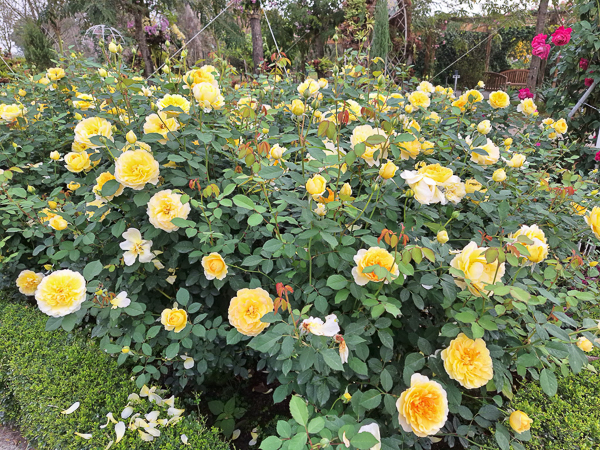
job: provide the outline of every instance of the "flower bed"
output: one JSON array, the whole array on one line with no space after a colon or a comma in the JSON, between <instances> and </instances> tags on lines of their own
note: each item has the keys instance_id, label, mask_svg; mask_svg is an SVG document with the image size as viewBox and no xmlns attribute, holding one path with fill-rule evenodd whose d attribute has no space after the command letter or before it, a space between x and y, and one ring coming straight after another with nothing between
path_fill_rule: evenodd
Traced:
<instances>
[{"instance_id":1,"label":"flower bed","mask_svg":"<svg viewBox=\"0 0 600 450\"><path fill-rule=\"evenodd\" d=\"M334 78L293 85L277 65L254 84L228 88L229 68L220 62L199 69L171 68L151 85L121 68L118 55L97 71L76 57L64 61L64 67L9 88L14 104L2 107L2 270L49 315L47 330L90 324L103 349L132 364L138 387L160 380L178 390L196 389L215 377L250 376L254 370L267 371L275 403L291 398L291 421L277 424L278 436L269 436L262 449L305 448L308 442L368 449L381 440L386 448L430 448L431 439L467 446L479 442L491 427L502 450L528 437L525 417L512 435L503 423L505 398L512 398L515 377L539 379L546 394L556 394L556 371L582 371L597 327L587 316L598 300L598 286L581 283L599 272L576 248L580 239L600 237L600 208L594 204L599 185L593 174L581 173L561 157L567 146L568 123L558 117L539 120L533 99L517 100L502 92L493 93L487 102L476 88L456 97L450 89L413 80L409 92L399 92L390 80L359 65L334 69Z\"/></svg>"}]
</instances>

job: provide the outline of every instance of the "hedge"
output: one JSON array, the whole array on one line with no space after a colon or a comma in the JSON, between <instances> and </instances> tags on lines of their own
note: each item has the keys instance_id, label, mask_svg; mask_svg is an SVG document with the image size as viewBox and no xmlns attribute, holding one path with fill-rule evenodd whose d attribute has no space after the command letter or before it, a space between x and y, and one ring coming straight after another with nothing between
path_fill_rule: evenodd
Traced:
<instances>
[{"instance_id":1,"label":"hedge","mask_svg":"<svg viewBox=\"0 0 600 450\"><path fill-rule=\"evenodd\" d=\"M129 393L139 392L126 369L117 366L116 361L99 349L97 344L81 333L69 333L61 331L45 332L45 323L48 318L31 306L9 303L0 298L0 422L10 422L19 426L23 435L36 449L87 450L103 449L115 436L112 426L102 429L98 427L106 423L106 414L112 412L117 419L127 403ZM187 449L226 450L230 447L219 438L217 429L207 429L203 420L196 417L193 412L186 411L184 419L175 425L160 428L161 436L152 442L143 442L135 432L127 431L123 440L110 449L154 449L167 450L184 448L180 435L185 434L189 439ZM60 413L77 401L81 402L79 409L69 416ZM93 434L92 440L85 440L76 436L75 432ZM146 400L143 407L146 413L153 409Z\"/></svg>"},{"instance_id":2,"label":"hedge","mask_svg":"<svg viewBox=\"0 0 600 450\"><path fill-rule=\"evenodd\" d=\"M531 428L532 441L523 444L529 450L563 450L567 449L580 450L600 449L600 374L585 370L577 374L559 378L557 395L550 397L544 394L538 383L531 382L524 385L519 389L510 404L511 409L520 410L529 415L533 420ZM593 361L592 364L596 371L600 371L600 361Z\"/></svg>"}]
</instances>

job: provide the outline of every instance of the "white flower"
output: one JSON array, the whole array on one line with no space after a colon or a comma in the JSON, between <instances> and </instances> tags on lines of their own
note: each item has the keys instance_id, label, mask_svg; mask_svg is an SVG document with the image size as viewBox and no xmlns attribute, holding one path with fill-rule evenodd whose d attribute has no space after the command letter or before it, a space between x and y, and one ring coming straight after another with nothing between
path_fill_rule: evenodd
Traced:
<instances>
[{"instance_id":1,"label":"white flower","mask_svg":"<svg viewBox=\"0 0 600 450\"><path fill-rule=\"evenodd\" d=\"M126 239L126 241L120 243L121 250L127 250L123 255L124 261L127 266L130 266L134 264L137 257L139 256L140 262L144 263L151 262L155 255L151 251L152 241L147 241L142 239L142 236L139 230L135 228L130 228L122 234L122 238Z\"/></svg>"},{"instance_id":2,"label":"white flower","mask_svg":"<svg viewBox=\"0 0 600 450\"><path fill-rule=\"evenodd\" d=\"M322 217L326 215L327 211L327 210L326 206L322 203L319 203L316 209L313 210L316 214Z\"/></svg>"},{"instance_id":3,"label":"white flower","mask_svg":"<svg viewBox=\"0 0 600 450\"><path fill-rule=\"evenodd\" d=\"M188 443L188 437L184 434L182 435L181 436L181 440L184 445L191 445L189 444Z\"/></svg>"},{"instance_id":4,"label":"white flower","mask_svg":"<svg viewBox=\"0 0 600 450\"><path fill-rule=\"evenodd\" d=\"M127 293L124 291L122 291L113 299L109 302L113 305L111 309L124 308L130 305L131 301L127 296Z\"/></svg>"},{"instance_id":5,"label":"white flower","mask_svg":"<svg viewBox=\"0 0 600 450\"><path fill-rule=\"evenodd\" d=\"M377 423L370 423L372 424L364 425L359 429L358 433L364 432L368 432L370 433L377 439L378 443L369 449L372 450L381 450L381 442L380 431L379 427Z\"/></svg>"},{"instance_id":6,"label":"white flower","mask_svg":"<svg viewBox=\"0 0 600 450\"><path fill-rule=\"evenodd\" d=\"M62 411L61 410L61 414L69 415L76 411L79 407L80 406L80 402L76 402L67 409Z\"/></svg>"},{"instance_id":7,"label":"white flower","mask_svg":"<svg viewBox=\"0 0 600 450\"><path fill-rule=\"evenodd\" d=\"M319 318L310 317L302 322L301 327L302 332L306 332L311 333L318 336L327 336L332 337L339 333L340 329L337 318L335 314L327 315L325 323Z\"/></svg>"},{"instance_id":8,"label":"white flower","mask_svg":"<svg viewBox=\"0 0 600 450\"><path fill-rule=\"evenodd\" d=\"M414 197L419 203L427 205L437 203L445 205L448 201L442 192L438 189L436 181L416 171L411 171L405 170L401 175L401 176L414 192Z\"/></svg>"},{"instance_id":9,"label":"white flower","mask_svg":"<svg viewBox=\"0 0 600 450\"><path fill-rule=\"evenodd\" d=\"M184 361L184 368L186 369L190 369L194 367L195 362L193 358L186 355L181 355L181 357Z\"/></svg>"}]
</instances>

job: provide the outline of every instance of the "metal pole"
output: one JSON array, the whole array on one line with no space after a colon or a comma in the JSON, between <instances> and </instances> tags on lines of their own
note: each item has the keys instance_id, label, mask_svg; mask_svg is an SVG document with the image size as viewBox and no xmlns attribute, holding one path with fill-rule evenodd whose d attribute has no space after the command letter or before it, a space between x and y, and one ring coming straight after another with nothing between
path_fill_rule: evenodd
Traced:
<instances>
[{"instance_id":1,"label":"metal pole","mask_svg":"<svg viewBox=\"0 0 600 450\"><path fill-rule=\"evenodd\" d=\"M577 110L583 105L586 100L598 83L599 80L595 80L592 84L583 95L582 97L573 108L568 115L568 119L571 119Z\"/></svg>"}]
</instances>

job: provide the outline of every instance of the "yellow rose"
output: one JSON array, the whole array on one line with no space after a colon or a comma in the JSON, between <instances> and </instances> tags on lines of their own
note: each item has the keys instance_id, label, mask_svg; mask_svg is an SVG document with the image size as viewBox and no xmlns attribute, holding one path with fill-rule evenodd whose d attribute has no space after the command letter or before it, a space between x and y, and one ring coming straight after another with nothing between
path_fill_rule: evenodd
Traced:
<instances>
[{"instance_id":1,"label":"yellow rose","mask_svg":"<svg viewBox=\"0 0 600 450\"><path fill-rule=\"evenodd\" d=\"M575 214L579 215L583 215L587 212L587 208L574 202L571 202L570 205L572 208Z\"/></svg>"},{"instance_id":2,"label":"yellow rose","mask_svg":"<svg viewBox=\"0 0 600 450\"><path fill-rule=\"evenodd\" d=\"M590 267L595 267L600 263L597 261L591 261L589 264Z\"/></svg>"},{"instance_id":3,"label":"yellow rose","mask_svg":"<svg viewBox=\"0 0 600 450\"><path fill-rule=\"evenodd\" d=\"M126 135L126 139L128 143L132 145L136 143L137 141L137 137L134 131L132 130L130 130Z\"/></svg>"},{"instance_id":4,"label":"yellow rose","mask_svg":"<svg viewBox=\"0 0 600 450\"><path fill-rule=\"evenodd\" d=\"M504 144L506 147L510 147L513 143L513 139L512 138L508 138L504 140Z\"/></svg>"},{"instance_id":5,"label":"yellow rose","mask_svg":"<svg viewBox=\"0 0 600 450\"><path fill-rule=\"evenodd\" d=\"M393 178L398 168L392 161L388 161L380 167L379 174L383 179L388 179Z\"/></svg>"},{"instance_id":6,"label":"yellow rose","mask_svg":"<svg viewBox=\"0 0 600 450\"><path fill-rule=\"evenodd\" d=\"M392 274L392 280L396 278L399 274L399 270L393 255L386 250L382 248L374 246L367 250L363 249L359 250L354 257L354 261L358 265L352 269L352 274L356 283L361 286L365 285L369 282L380 282L385 280L385 284L388 284L388 280L385 277L379 278L375 271L369 272L362 272L365 268L376 265L385 269Z\"/></svg>"},{"instance_id":7,"label":"yellow rose","mask_svg":"<svg viewBox=\"0 0 600 450\"><path fill-rule=\"evenodd\" d=\"M94 136L103 136L111 141L113 140L112 133L112 126L110 122L103 118L96 117L92 117L80 121L75 128L75 141L86 146L88 148L96 148L100 146L92 143L90 139Z\"/></svg>"},{"instance_id":8,"label":"yellow rose","mask_svg":"<svg viewBox=\"0 0 600 450\"><path fill-rule=\"evenodd\" d=\"M159 110L162 110L170 107L179 108L186 114L189 112L190 106L190 102L184 97L180 95L175 95L167 94L160 100L156 104ZM174 110L166 111L165 110L165 114L170 117L178 116L182 112Z\"/></svg>"},{"instance_id":9,"label":"yellow rose","mask_svg":"<svg viewBox=\"0 0 600 450\"><path fill-rule=\"evenodd\" d=\"M215 75L219 75L213 66L209 65L205 65L198 69L194 69L189 71L184 75L183 80L188 86L193 87L198 84L204 82L211 83L214 87L218 87L218 84Z\"/></svg>"},{"instance_id":10,"label":"yellow rose","mask_svg":"<svg viewBox=\"0 0 600 450\"><path fill-rule=\"evenodd\" d=\"M441 230L437 233L436 238L436 240L441 244L446 244L444 243L448 242L449 238L448 234L446 230Z\"/></svg>"},{"instance_id":11,"label":"yellow rose","mask_svg":"<svg viewBox=\"0 0 600 450\"><path fill-rule=\"evenodd\" d=\"M536 263L541 262L547 258L549 251L549 247L544 232L535 224L531 226L522 226L517 232L513 233L510 237L516 240L520 236L525 236L534 242L531 244L527 244L520 242L523 245L528 249L530 255L525 257L531 262Z\"/></svg>"},{"instance_id":12,"label":"yellow rose","mask_svg":"<svg viewBox=\"0 0 600 450\"><path fill-rule=\"evenodd\" d=\"M481 183L474 179L470 179L465 181L465 189L468 194L471 194L475 192L481 191L483 187Z\"/></svg>"},{"instance_id":13,"label":"yellow rose","mask_svg":"<svg viewBox=\"0 0 600 450\"><path fill-rule=\"evenodd\" d=\"M561 119L559 120L553 124L553 127L556 132L561 134L565 134L568 130L568 126L565 120L566 119Z\"/></svg>"},{"instance_id":14,"label":"yellow rose","mask_svg":"<svg viewBox=\"0 0 600 450\"><path fill-rule=\"evenodd\" d=\"M193 88L193 93L195 98L198 102L202 108L211 108L211 105L216 102L220 92L219 88L207 82L203 82L196 84Z\"/></svg>"},{"instance_id":15,"label":"yellow rose","mask_svg":"<svg viewBox=\"0 0 600 450\"><path fill-rule=\"evenodd\" d=\"M511 160L507 161L507 165L510 167L517 168L521 168L525 162L527 160L526 159L525 155L517 153L515 153L511 159Z\"/></svg>"},{"instance_id":16,"label":"yellow rose","mask_svg":"<svg viewBox=\"0 0 600 450\"><path fill-rule=\"evenodd\" d=\"M326 89L328 86L328 80L324 78L320 78L318 81L318 83L321 89ZM275 81L279 81L277 78L279 76L276 76L276 79Z\"/></svg>"},{"instance_id":17,"label":"yellow rose","mask_svg":"<svg viewBox=\"0 0 600 450\"><path fill-rule=\"evenodd\" d=\"M102 172L96 179L96 184L93 188L93 192L99 197L103 197L102 193L102 188L107 181L111 180L115 180L115 176L109 172ZM114 197L119 196L123 193L124 186L120 184L117 190L113 195L107 196L103 196L109 201L113 199Z\"/></svg>"},{"instance_id":18,"label":"yellow rose","mask_svg":"<svg viewBox=\"0 0 600 450\"><path fill-rule=\"evenodd\" d=\"M433 143L429 141L425 141L421 143L421 151L426 155L430 155L434 153L434 143Z\"/></svg>"},{"instance_id":19,"label":"yellow rose","mask_svg":"<svg viewBox=\"0 0 600 450\"><path fill-rule=\"evenodd\" d=\"M274 310L274 305L272 300L267 292L261 288L250 289L245 288L237 291L236 297L232 298L229 306L228 313L229 323L236 328L238 332L247 336L255 336L261 333L270 324L261 322L261 318L268 313Z\"/></svg>"},{"instance_id":20,"label":"yellow rose","mask_svg":"<svg viewBox=\"0 0 600 450\"><path fill-rule=\"evenodd\" d=\"M50 80L55 81L57 81L65 77L66 74L63 68L51 68L47 70L47 76Z\"/></svg>"},{"instance_id":21,"label":"yellow rose","mask_svg":"<svg viewBox=\"0 0 600 450\"><path fill-rule=\"evenodd\" d=\"M36 273L30 270L22 270L16 279L16 284L19 289L21 293L27 296L33 296L38 286L44 277L43 273Z\"/></svg>"},{"instance_id":22,"label":"yellow rose","mask_svg":"<svg viewBox=\"0 0 600 450\"><path fill-rule=\"evenodd\" d=\"M414 112L414 107L410 104L409 104L404 107L405 111L406 112L410 114L410 113Z\"/></svg>"},{"instance_id":23,"label":"yellow rose","mask_svg":"<svg viewBox=\"0 0 600 450\"><path fill-rule=\"evenodd\" d=\"M319 175L316 175L310 179L306 183L306 189L308 193L314 196L318 196L322 195L325 191L327 182L323 176Z\"/></svg>"},{"instance_id":24,"label":"yellow rose","mask_svg":"<svg viewBox=\"0 0 600 450\"><path fill-rule=\"evenodd\" d=\"M88 94L77 93L77 100L73 100L73 106L78 109L86 111L95 107L95 101L94 97Z\"/></svg>"},{"instance_id":25,"label":"yellow rose","mask_svg":"<svg viewBox=\"0 0 600 450\"><path fill-rule=\"evenodd\" d=\"M115 179L122 185L137 190L143 189L146 183L156 185L159 180L159 164L154 158L152 154L144 150L135 150L122 153L117 159L115 163Z\"/></svg>"},{"instance_id":26,"label":"yellow rose","mask_svg":"<svg viewBox=\"0 0 600 450\"><path fill-rule=\"evenodd\" d=\"M446 183L453 175L453 171L440 165L441 164L430 164L422 167L418 169L418 173L419 173L435 181L439 185Z\"/></svg>"},{"instance_id":27,"label":"yellow rose","mask_svg":"<svg viewBox=\"0 0 600 450\"><path fill-rule=\"evenodd\" d=\"M488 134L491 131L492 127L491 122L488 120L482 120L477 126L477 128L478 132L484 135Z\"/></svg>"},{"instance_id":28,"label":"yellow rose","mask_svg":"<svg viewBox=\"0 0 600 450\"><path fill-rule=\"evenodd\" d=\"M318 92L320 88L320 84L316 80L308 78L308 79L299 85L297 89L299 93L305 97L313 96Z\"/></svg>"},{"instance_id":29,"label":"yellow rose","mask_svg":"<svg viewBox=\"0 0 600 450\"><path fill-rule=\"evenodd\" d=\"M91 202L86 203L86 214L88 220L92 218L97 210L102 208L106 206L105 200L101 198L97 198L97 199ZM104 219L108 214L110 211L110 209L107 209L103 214L100 219L100 221L104 220ZM94 205L95 209L94 210L90 209L87 209L87 208Z\"/></svg>"},{"instance_id":30,"label":"yellow rose","mask_svg":"<svg viewBox=\"0 0 600 450\"><path fill-rule=\"evenodd\" d=\"M77 311L81 308L81 304L86 300L86 282L84 278L80 273L66 269L59 270L45 277L40 283L35 293L35 297L39 308L42 312L52 317L62 317Z\"/></svg>"},{"instance_id":31,"label":"yellow rose","mask_svg":"<svg viewBox=\"0 0 600 450\"><path fill-rule=\"evenodd\" d=\"M593 349L593 344L590 340L583 336L580 336L577 342L577 346L583 351L586 352L591 352Z\"/></svg>"},{"instance_id":32,"label":"yellow rose","mask_svg":"<svg viewBox=\"0 0 600 450\"><path fill-rule=\"evenodd\" d=\"M51 209L57 209L58 205L59 204L55 201L48 201L48 204Z\"/></svg>"},{"instance_id":33,"label":"yellow rose","mask_svg":"<svg viewBox=\"0 0 600 450\"><path fill-rule=\"evenodd\" d=\"M465 184L460 181L460 178L454 175L453 178L443 185L444 190L443 192L446 199L456 205L467 195Z\"/></svg>"},{"instance_id":34,"label":"yellow rose","mask_svg":"<svg viewBox=\"0 0 600 450\"><path fill-rule=\"evenodd\" d=\"M387 147L383 147L387 142L383 142L379 144L369 144L366 142L369 137L376 135L382 136L383 138L387 139L387 135L385 134L384 130L367 125L361 125L354 128L352 135L350 139L353 150L357 144L364 143L366 147L364 152L361 156L369 166L379 165L381 159L387 157ZM376 151L378 152L378 156L377 160L374 159Z\"/></svg>"},{"instance_id":35,"label":"yellow rose","mask_svg":"<svg viewBox=\"0 0 600 450\"><path fill-rule=\"evenodd\" d=\"M161 323L167 331L173 331L177 333L181 332L187 325L187 311L173 307L173 309L164 309L161 314Z\"/></svg>"},{"instance_id":36,"label":"yellow rose","mask_svg":"<svg viewBox=\"0 0 600 450\"><path fill-rule=\"evenodd\" d=\"M400 142L397 144L400 150L400 156L401 160L416 159L421 150L421 144L419 140L415 137L413 141L404 142Z\"/></svg>"},{"instance_id":37,"label":"yellow rose","mask_svg":"<svg viewBox=\"0 0 600 450\"><path fill-rule=\"evenodd\" d=\"M457 381L464 387L468 389L474 389L483 386L493 378L493 366L491 356L484 340L480 339L473 340L468 338L464 333L460 333L456 339L452 340L448 348L444 349L441 353L441 357L444 363L444 367L450 378Z\"/></svg>"},{"instance_id":38,"label":"yellow rose","mask_svg":"<svg viewBox=\"0 0 600 450\"><path fill-rule=\"evenodd\" d=\"M162 144L166 144L168 137L168 133L179 129L180 125L176 118L170 118L164 113L160 112L159 114L152 114L146 117L143 128L144 134L156 133L162 135L164 139L159 141Z\"/></svg>"},{"instance_id":39,"label":"yellow rose","mask_svg":"<svg viewBox=\"0 0 600 450\"><path fill-rule=\"evenodd\" d=\"M497 182L501 182L505 181L507 177L506 173L504 169L498 169L493 173L492 177L493 181Z\"/></svg>"},{"instance_id":40,"label":"yellow rose","mask_svg":"<svg viewBox=\"0 0 600 450\"><path fill-rule=\"evenodd\" d=\"M305 106L303 102L302 101L298 99L294 99L291 104L290 109L290 110L293 114L297 116L301 116L305 111Z\"/></svg>"},{"instance_id":41,"label":"yellow rose","mask_svg":"<svg viewBox=\"0 0 600 450\"><path fill-rule=\"evenodd\" d=\"M480 91L474 90L469 90L463 94L468 102L472 103L476 103L481 102L484 98Z\"/></svg>"},{"instance_id":42,"label":"yellow rose","mask_svg":"<svg viewBox=\"0 0 600 450\"><path fill-rule=\"evenodd\" d=\"M55 216L51 218L48 222L51 228L52 228L58 231L66 229L68 227L68 223L64 218L59 215L55 215Z\"/></svg>"},{"instance_id":43,"label":"yellow rose","mask_svg":"<svg viewBox=\"0 0 600 450\"><path fill-rule=\"evenodd\" d=\"M111 53L116 54L119 52L118 47L115 43L111 41L108 48Z\"/></svg>"},{"instance_id":44,"label":"yellow rose","mask_svg":"<svg viewBox=\"0 0 600 450\"><path fill-rule=\"evenodd\" d=\"M462 110L463 110L467 103L467 99L465 95L464 94L462 95L452 103L452 106L460 108Z\"/></svg>"},{"instance_id":45,"label":"yellow rose","mask_svg":"<svg viewBox=\"0 0 600 450\"><path fill-rule=\"evenodd\" d=\"M504 108L510 105L510 98L508 94L502 91L496 91L489 94L489 104L495 109Z\"/></svg>"},{"instance_id":46,"label":"yellow rose","mask_svg":"<svg viewBox=\"0 0 600 450\"><path fill-rule=\"evenodd\" d=\"M72 181L67 186L68 189L74 191L78 189L82 186L79 183Z\"/></svg>"},{"instance_id":47,"label":"yellow rose","mask_svg":"<svg viewBox=\"0 0 600 450\"><path fill-rule=\"evenodd\" d=\"M411 132L411 128L413 128L418 131L421 131L421 127L419 123L418 122L414 120L410 120L406 119L403 124L404 131L405 130Z\"/></svg>"},{"instance_id":48,"label":"yellow rose","mask_svg":"<svg viewBox=\"0 0 600 450\"><path fill-rule=\"evenodd\" d=\"M485 290L485 285L494 283L502 280L505 272L505 263L499 264L498 259L491 263L487 263L484 252L488 249L484 247L478 247L475 242L470 242L451 262L451 267L463 272L464 278L454 274L455 280L455 284L463 290L468 287L469 291L474 295L480 297ZM468 286L466 280L470 281Z\"/></svg>"},{"instance_id":49,"label":"yellow rose","mask_svg":"<svg viewBox=\"0 0 600 450\"><path fill-rule=\"evenodd\" d=\"M477 147L476 150L471 153L471 160L477 164L486 165L493 165L499 160L500 156L499 148L489 139L487 139L487 144L481 147ZM486 152L484 155L482 151Z\"/></svg>"},{"instance_id":50,"label":"yellow rose","mask_svg":"<svg viewBox=\"0 0 600 450\"><path fill-rule=\"evenodd\" d=\"M431 102L429 97L426 92L419 91L415 91L408 96L408 100L412 106L416 108L421 107L425 109L429 107Z\"/></svg>"},{"instance_id":51,"label":"yellow rose","mask_svg":"<svg viewBox=\"0 0 600 450\"><path fill-rule=\"evenodd\" d=\"M344 196L351 197L352 195L352 189L350 184L348 183L344 183L344 184L340 190L339 194Z\"/></svg>"},{"instance_id":52,"label":"yellow rose","mask_svg":"<svg viewBox=\"0 0 600 450\"><path fill-rule=\"evenodd\" d=\"M214 279L223 280L227 274L228 270L228 267L220 254L214 252L206 256L203 257L201 263L204 269L204 273L207 279L210 280Z\"/></svg>"},{"instance_id":53,"label":"yellow rose","mask_svg":"<svg viewBox=\"0 0 600 450\"><path fill-rule=\"evenodd\" d=\"M12 104L10 105L3 105L0 108L0 118L8 122L12 122L14 120L18 117L22 117L27 110L21 105Z\"/></svg>"},{"instance_id":54,"label":"yellow rose","mask_svg":"<svg viewBox=\"0 0 600 450\"><path fill-rule=\"evenodd\" d=\"M534 421L528 417L524 412L518 410L513 412L510 416L509 421L511 427L514 431L518 433L522 433L530 429L530 425Z\"/></svg>"},{"instance_id":55,"label":"yellow rose","mask_svg":"<svg viewBox=\"0 0 600 450\"><path fill-rule=\"evenodd\" d=\"M405 432L412 432L419 437L426 437L438 433L445 423L448 417L448 408L447 393L440 384L434 381L430 381L428 377L416 373L412 375L410 388L404 391L396 402L396 406L399 414L398 419L400 424Z\"/></svg>"},{"instance_id":56,"label":"yellow rose","mask_svg":"<svg viewBox=\"0 0 600 450\"><path fill-rule=\"evenodd\" d=\"M108 72L103 68L99 68L97 71L99 75L99 76L103 77L107 77L108 76Z\"/></svg>"},{"instance_id":57,"label":"yellow rose","mask_svg":"<svg viewBox=\"0 0 600 450\"><path fill-rule=\"evenodd\" d=\"M537 111L537 107L534 102L532 98L528 98L523 100L522 100L520 104L518 106L516 111L521 112L525 115L532 115Z\"/></svg>"},{"instance_id":58,"label":"yellow rose","mask_svg":"<svg viewBox=\"0 0 600 450\"><path fill-rule=\"evenodd\" d=\"M282 147L278 144L274 144L271 148L269 152L269 158L273 160L278 160L282 159L283 155L286 150L286 148Z\"/></svg>"},{"instance_id":59,"label":"yellow rose","mask_svg":"<svg viewBox=\"0 0 600 450\"><path fill-rule=\"evenodd\" d=\"M20 88L18 92L19 96L23 97L26 96L27 92L25 90L21 89Z\"/></svg>"},{"instance_id":60,"label":"yellow rose","mask_svg":"<svg viewBox=\"0 0 600 450\"><path fill-rule=\"evenodd\" d=\"M183 204L181 201L181 195L174 193L170 190L164 190L155 194L150 200L147 206L147 213L151 223L154 227L170 233L179 229L179 227L171 223L171 219L178 218L187 219L191 209L189 203Z\"/></svg>"},{"instance_id":61,"label":"yellow rose","mask_svg":"<svg viewBox=\"0 0 600 450\"><path fill-rule=\"evenodd\" d=\"M52 151L50 154L50 159L56 161L60 159L60 155L58 151Z\"/></svg>"},{"instance_id":62,"label":"yellow rose","mask_svg":"<svg viewBox=\"0 0 600 450\"><path fill-rule=\"evenodd\" d=\"M91 169L91 163L88 153L84 151L78 153L74 152L68 153L64 158L66 165L67 170L74 173L79 173L85 170Z\"/></svg>"}]
</instances>

